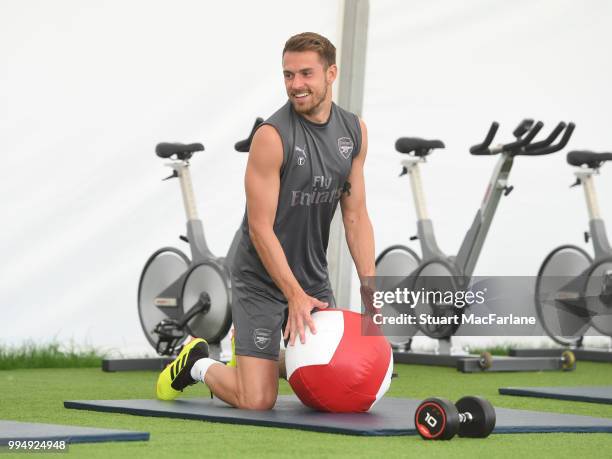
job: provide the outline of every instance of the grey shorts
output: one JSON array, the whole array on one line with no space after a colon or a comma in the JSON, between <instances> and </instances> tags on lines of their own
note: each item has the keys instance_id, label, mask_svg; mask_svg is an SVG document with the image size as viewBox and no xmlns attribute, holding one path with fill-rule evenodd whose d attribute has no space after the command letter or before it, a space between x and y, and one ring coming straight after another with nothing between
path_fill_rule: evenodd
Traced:
<instances>
[{"instance_id":1,"label":"grey shorts","mask_svg":"<svg viewBox=\"0 0 612 459\"><path fill-rule=\"evenodd\" d=\"M233 278L232 287L232 317L235 333L235 347L236 355L257 357L272 360L278 360L282 333L287 318L287 302L280 300L262 288L247 284L239 279ZM335 307L335 302L331 288L325 288L320 292L310 295L321 301L328 302L330 307Z\"/></svg>"}]
</instances>

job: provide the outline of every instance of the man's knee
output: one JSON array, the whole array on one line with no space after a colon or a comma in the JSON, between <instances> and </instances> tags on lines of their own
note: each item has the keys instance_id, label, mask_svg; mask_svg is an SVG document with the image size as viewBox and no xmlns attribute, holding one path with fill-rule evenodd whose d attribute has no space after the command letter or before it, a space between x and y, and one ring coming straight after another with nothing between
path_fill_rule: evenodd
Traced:
<instances>
[{"instance_id":1,"label":"man's knee","mask_svg":"<svg viewBox=\"0 0 612 459\"><path fill-rule=\"evenodd\" d=\"M239 408L255 410L269 410L273 408L277 399L278 389L278 363L274 360L238 355L237 358L238 382L237 392Z\"/></svg>"},{"instance_id":2,"label":"man's knee","mask_svg":"<svg viewBox=\"0 0 612 459\"><path fill-rule=\"evenodd\" d=\"M270 410L274 407L277 397L277 393L267 392L269 393L251 394L241 394L239 401L239 408L243 409L256 410Z\"/></svg>"}]
</instances>

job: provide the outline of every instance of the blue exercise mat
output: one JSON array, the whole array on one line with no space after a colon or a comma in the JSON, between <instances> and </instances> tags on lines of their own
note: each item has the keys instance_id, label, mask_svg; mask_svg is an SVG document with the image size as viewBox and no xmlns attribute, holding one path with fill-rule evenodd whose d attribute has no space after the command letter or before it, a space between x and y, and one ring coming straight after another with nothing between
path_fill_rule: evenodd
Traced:
<instances>
[{"instance_id":1,"label":"blue exercise mat","mask_svg":"<svg viewBox=\"0 0 612 459\"><path fill-rule=\"evenodd\" d=\"M369 413L347 414L337 414L316 412L306 407L294 396L280 396L273 411L254 411L234 409L216 399L180 399L170 402L155 400L110 400L64 401L65 408L130 414L135 415L189 419L238 424L290 428L333 433L373 436L417 435L414 423L414 414L421 400L384 397ZM612 432L612 419L598 418L585 416L496 408L497 421L494 433L571 432Z\"/></svg>"},{"instance_id":2,"label":"blue exercise mat","mask_svg":"<svg viewBox=\"0 0 612 459\"><path fill-rule=\"evenodd\" d=\"M136 432L121 430L73 426L0 420L0 445L8 445L9 441L22 440L57 441L65 440L68 443L87 443L117 441L149 441L149 432Z\"/></svg>"},{"instance_id":3,"label":"blue exercise mat","mask_svg":"<svg viewBox=\"0 0 612 459\"><path fill-rule=\"evenodd\" d=\"M612 386L583 386L581 387L518 387L500 388L499 393L505 395L532 396L530 397L549 398L563 400L589 402L595 403L612 404Z\"/></svg>"}]
</instances>

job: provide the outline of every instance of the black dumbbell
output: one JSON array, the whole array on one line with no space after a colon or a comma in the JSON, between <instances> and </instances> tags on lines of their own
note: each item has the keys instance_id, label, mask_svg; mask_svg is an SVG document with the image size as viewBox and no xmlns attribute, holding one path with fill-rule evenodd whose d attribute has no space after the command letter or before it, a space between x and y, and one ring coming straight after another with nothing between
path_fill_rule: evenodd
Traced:
<instances>
[{"instance_id":1,"label":"black dumbbell","mask_svg":"<svg viewBox=\"0 0 612 459\"><path fill-rule=\"evenodd\" d=\"M448 400L440 398L429 398L423 401L418 407L415 414L415 426L422 438L432 440L449 440L457 434L462 437L485 438L494 430L496 419L495 410L489 401L483 398L471 396L461 398L455 405Z\"/></svg>"}]
</instances>

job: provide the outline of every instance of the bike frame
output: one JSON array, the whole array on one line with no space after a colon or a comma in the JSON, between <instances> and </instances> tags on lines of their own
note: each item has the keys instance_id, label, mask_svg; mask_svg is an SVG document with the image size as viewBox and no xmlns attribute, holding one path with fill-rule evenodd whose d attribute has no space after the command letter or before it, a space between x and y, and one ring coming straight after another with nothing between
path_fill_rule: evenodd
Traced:
<instances>
[{"instance_id":1,"label":"bike frame","mask_svg":"<svg viewBox=\"0 0 612 459\"><path fill-rule=\"evenodd\" d=\"M417 216L417 230L422 252L422 262L443 258L458 268L461 275L471 277L473 272L502 194L507 190L507 180L513 164L513 156L502 152L491 177L482 203L476 214L472 224L466 234L455 259L453 260L439 249L436 240L433 227L433 222L429 219L426 208L424 194L420 176L419 163L425 162L425 158L412 158L403 160L402 164L406 169L410 179Z\"/></svg>"},{"instance_id":2,"label":"bike frame","mask_svg":"<svg viewBox=\"0 0 612 459\"><path fill-rule=\"evenodd\" d=\"M612 257L612 249L608 240L604 222L601 217L593 180L593 175L599 174L599 169L581 169L574 173L583 188L587 206L589 218L589 232L592 242L594 253L594 264L604 258Z\"/></svg>"},{"instance_id":3,"label":"bike frame","mask_svg":"<svg viewBox=\"0 0 612 459\"><path fill-rule=\"evenodd\" d=\"M198 217L196 202L189 167L189 161L185 160L177 160L165 164L176 172L176 175L179 179L187 221L187 238L190 246L192 258L192 265L211 259L217 259L210 250L207 244L204 233L203 223ZM222 263L228 267L231 266L240 238L240 228L235 234L227 254Z\"/></svg>"}]
</instances>

